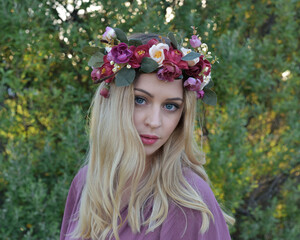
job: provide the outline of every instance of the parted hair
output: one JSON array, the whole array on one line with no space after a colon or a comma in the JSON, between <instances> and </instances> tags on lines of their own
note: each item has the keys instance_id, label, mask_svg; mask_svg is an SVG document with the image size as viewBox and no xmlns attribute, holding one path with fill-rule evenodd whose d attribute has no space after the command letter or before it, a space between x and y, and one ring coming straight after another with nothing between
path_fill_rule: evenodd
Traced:
<instances>
[{"instance_id":1,"label":"parted hair","mask_svg":"<svg viewBox=\"0 0 300 240\"><path fill-rule=\"evenodd\" d=\"M142 177L145 167L145 161L146 157L143 145L134 124L133 118L134 106L134 86L118 87L111 83L110 97L106 99L100 96L100 91L103 86L103 82L98 88L93 99L91 106L89 141L89 151L86 159L88 167L86 181L82 193L79 212L73 219L79 222L71 236L85 239L102 240L113 236L119 240L118 231L119 227L118 222L122 223L120 209L122 194L128 182L131 188L128 206L128 222L133 232L139 232L142 226L148 226L148 231L152 231L163 223L167 216L170 200L181 206L200 211L202 215L202 224L199 230L203 233L208 230L210 220L213 216L201 196L186 180L182 171L183 166L191 169L204 180L209 183L208 177L203 167L205 161L194 138L194 126L196 111L196 92L184 90L183 96L184 104L182 116L177 126L165 144L157 152L146 175ZM147 219L143 219L143 210L150 199L153 206L151 216ZM224 213L225 220L229 223L233 223L234 219ZM144 37L144 43L149 38Z\"/></svg>"}]
</instances>

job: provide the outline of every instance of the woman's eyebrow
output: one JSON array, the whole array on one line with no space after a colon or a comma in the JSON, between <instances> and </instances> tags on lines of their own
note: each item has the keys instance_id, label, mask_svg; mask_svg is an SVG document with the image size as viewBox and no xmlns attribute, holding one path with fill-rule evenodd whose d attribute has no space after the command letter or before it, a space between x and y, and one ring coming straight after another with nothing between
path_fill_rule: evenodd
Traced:
<instances>
[{"instance_id":1,"label":"woman's eyebrow","mask_svg":"<svg viewBox=\"0 0 300 240\"><path fill-rule=\"evenodd\" d=\"M139 91L140 91L148 95L152 98L153 98L153 95L146 91L142 89L136 88L133 89ZM167 101L178 100L183 102L183 99L178 97L174 97L176 98L168 98L166 99Z\"/></svg>"},{"instance_id":2,"label":"woman's eyebrow","mask_svg":"<svg viewBox=\"0 0 300 240\"><path fill-rule=\"evenodd\" d=\"M169 101L175 100L179 100L183 102L183 99L178 97L176 98L171 98L165 99Z\"/></svg>"},{"instance_id":3,"label":"woman's eyebrow","mask_svg":"<svg viewBox=\"0 0 300 240\"><path fill-rule=\"evenodd\" d=\"M153 98L153 95L146 91L142 89L136 88L133 89L139 91L140 91L148 95L152 98Z\"/></svg>"}]
</instances>

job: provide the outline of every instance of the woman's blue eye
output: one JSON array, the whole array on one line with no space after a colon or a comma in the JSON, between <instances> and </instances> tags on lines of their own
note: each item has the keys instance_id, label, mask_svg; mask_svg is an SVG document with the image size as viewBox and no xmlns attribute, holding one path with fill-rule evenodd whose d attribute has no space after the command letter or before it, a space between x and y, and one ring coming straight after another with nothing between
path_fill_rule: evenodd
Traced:
<instances>
[{"instance_id":1,"label":"woman's blue eye","mask_svg":"<svg viewBox=\"0 0 300 240\"><path fill-rule=\"evenodd\" d=\"M141 105L145 103L145 99L144 99L140 97L135 97L135 103L139 105Z\"/></svg>"},{"instance_id":2,"label":"woman's blue eye","mask_svg":"<svg viewBox=\"0 0 300 240\"><path fill-rule=\"evenodd\" d=\"M165 107L166 110L171 111L176 111L179 107L177 105L173 104L166 104Z\"/></svg>"}]
</instances>

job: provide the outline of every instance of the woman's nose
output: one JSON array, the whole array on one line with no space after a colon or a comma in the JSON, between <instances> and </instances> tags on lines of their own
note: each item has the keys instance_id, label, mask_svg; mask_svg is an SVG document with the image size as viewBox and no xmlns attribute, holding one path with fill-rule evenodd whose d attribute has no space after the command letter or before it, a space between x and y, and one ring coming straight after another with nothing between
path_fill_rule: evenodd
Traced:
<instances>
[{"instance_id":1,"label":"woman's nose","mask_svg":"<svg viewBox=\"0 0 300 240\"><path fill-rule=\"evenodd\" d=\"M154 105L148 113L145 122L146 125L152 128L157 128L161 126L162 122L161 115L161 111L160 107L156 107Z\"/></svg>"}]
</instances>

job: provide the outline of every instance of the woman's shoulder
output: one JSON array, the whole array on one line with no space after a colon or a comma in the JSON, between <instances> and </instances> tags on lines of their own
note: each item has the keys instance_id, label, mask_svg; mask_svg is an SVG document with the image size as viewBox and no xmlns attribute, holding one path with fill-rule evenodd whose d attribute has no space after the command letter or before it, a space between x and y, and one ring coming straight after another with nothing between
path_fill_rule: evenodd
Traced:
<instances>
[{"instance_id":1,"label":"woman's shoulder","mask_svg":"<svg viewBox=\"0 0 300 240\"><path fill-rule=\"evenodd\" d=\"M62 223L61 228L60 238L61 240L68 239L67 234L73 231L74 227L75 227L76 221L71 220L74 215L78 212L80 199L81 197L81 193L84 186L87 172L87 166L83 166L78 172L73 179L69 191L66 201L65 209Z\"/></svg>"},{"instance_id":2,"label":"woman's shoulder","mask_svg":"<svg viewBox=\"0 0 300 240\"><path fill-rule=\"evenodd\" d=\"M202 212L191 208L183 207L173 202L171 203L167 219L163 225L161 236L166 238L162 239L182 239L189 240L193 239L210 240L229 240L230 238L229 232L223 215L220 207L209 184L191 169L189 168L183 168L183 175L185 179L189 184L201 197L211 212L213 216L214 220L210 219L209 229L203 234L200 233L200 229L202 224ZM171 236L174 238L169 238L166 236Z\"/></svg>"},{"instance_id":3,"label":"woman's shoulder","mask_svg":"<svg viewBox=\"0 0 300 240\"><path fill-rule=\"evenodd\" d=\"M207 182L201 177L191 169L187 167L186 167L184 168L183 169L183 175L185 178L185 179L194 190L198 192L203 199L206 204L208 204L213 201L215 201L215 197L213 192L208 182Z\"/></svg>"},{"instance_id":4,"label":"woman's shoulder","mask_svg":"<svg viewBox=\"0 0 300 240\"><path fill-rule=\"evenodd\" d=\"M73 180L74 183L78 185L84 184L86 178L88 167L88 165L86 165L81 168L79 170L75 176Z\"/></svg>"},{"instance_id":5,"label":"woman's shoulder","mask_svg":"<svg viewBox=\"0 0 300 240\"><path fill-rule=\"evenodd\" d=\"M88 167L87 165L86 165L81 168L80 169L77 173L73 179L73 180L70 187L70 192L74 195L78 195L77 198L80 195L85 183L86 179L86 178Z\"/></svg>"}]
</instances>

